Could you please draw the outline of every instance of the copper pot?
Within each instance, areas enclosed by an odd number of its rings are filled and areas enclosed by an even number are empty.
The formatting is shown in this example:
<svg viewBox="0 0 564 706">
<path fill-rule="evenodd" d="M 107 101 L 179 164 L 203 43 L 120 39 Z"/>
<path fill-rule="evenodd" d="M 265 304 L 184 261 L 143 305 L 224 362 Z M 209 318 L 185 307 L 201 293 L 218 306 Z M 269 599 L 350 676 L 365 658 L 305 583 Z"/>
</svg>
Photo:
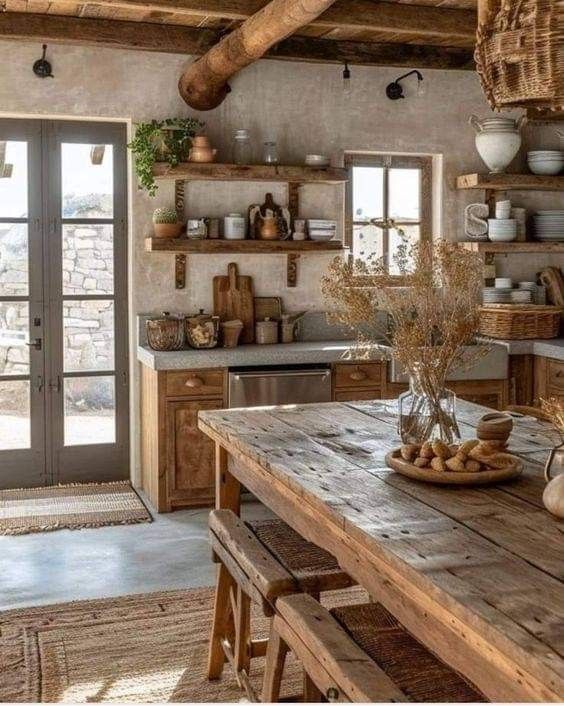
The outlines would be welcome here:
<svg viewBox="0 0 564 706">
<path fill-rule="evenodd" d="M 146 322 L 147 339 L 150 347 L 154 350 L 159 351 L 172 351 L 181 349 L 184 345 L 184 332 L 183 319 L 173 316 L 168 312 L 163 312 L 162 316 L 149 319 Z"/>
<path fill-rule="evenodd" d="M 259 233 L 260 239 L 265 240 L 279 240 L 279 234 L 277 220 L 273 217 L 267 216 L 268 217 L 263 217 L 259 227 Z"/>
</svg>

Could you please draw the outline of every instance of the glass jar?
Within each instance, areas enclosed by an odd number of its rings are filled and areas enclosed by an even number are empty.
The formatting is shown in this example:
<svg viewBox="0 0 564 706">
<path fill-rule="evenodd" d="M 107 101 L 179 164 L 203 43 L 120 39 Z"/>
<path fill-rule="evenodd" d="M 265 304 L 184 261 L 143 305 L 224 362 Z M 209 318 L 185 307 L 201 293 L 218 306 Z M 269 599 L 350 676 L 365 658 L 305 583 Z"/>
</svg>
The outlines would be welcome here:
<svg viewBox="0 0 564 706">
<path fill-rule="evenodd" d="M 279 160 L 278 151 L 278 147 L 276 141 L 272 140 L 268 140 L 264 142 L 263 153 L 263 158 L 264 164 L 278 164 Z"/>
<path fill-rule="evenodd" d="M 399 413 L 398 432 L 404 444 L 411 443 L 421 443 L 434 439 L 439 439 L 450 445 L 461 438 L 460 432 L 456 418 L 456 395 L 450 390 L 443 388 L 435 392 L 424 390 L 422 386 L 412 378 L 410 382 L 410 390 L 399 396 Z"/>
<path fill-rule="evenodd" d="M 239 129 L 234 132 L 233 139 L 233 160 L 236 165 L 247 165 L 251 163 L 251 146 L 249 129 Z"/>
</svg>

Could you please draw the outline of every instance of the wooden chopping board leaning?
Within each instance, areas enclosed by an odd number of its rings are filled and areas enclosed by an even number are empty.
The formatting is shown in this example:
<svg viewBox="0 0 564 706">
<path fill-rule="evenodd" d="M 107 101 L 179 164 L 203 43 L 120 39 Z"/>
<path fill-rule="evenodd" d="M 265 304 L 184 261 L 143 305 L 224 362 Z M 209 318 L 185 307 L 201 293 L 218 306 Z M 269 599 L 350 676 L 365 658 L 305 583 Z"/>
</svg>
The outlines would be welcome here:
<svg viewBox="0 0 564 706">
<path fill-rule="evenodd" d="M 221 322 L 240 318 L 243 324 L 240 341 L 242 343 L 254 343 L 254 294 L 252 277 L 238 275 L 237 263 L 229 263 L 227 276 L 215 276 L 213 280 L 214 314 L 220 317 Z"/>
</svg>

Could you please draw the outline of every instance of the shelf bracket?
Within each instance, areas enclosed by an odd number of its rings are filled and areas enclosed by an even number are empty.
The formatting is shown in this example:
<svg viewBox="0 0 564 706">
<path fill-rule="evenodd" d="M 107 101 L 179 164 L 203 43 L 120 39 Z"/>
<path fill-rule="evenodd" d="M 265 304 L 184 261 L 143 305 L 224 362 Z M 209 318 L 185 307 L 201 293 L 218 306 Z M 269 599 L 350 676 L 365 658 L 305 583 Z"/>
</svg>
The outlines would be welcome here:
<svg viewBox="0 0 564 706">
<path fill-rule="evenodd" d="M 187 258 L 185 254 L 175 254 L 175 289 L 185 289 L 186 285 L 186 280 Z"/>
<path fill-rule="evenodd" d="M 298 260 L 301 255 L 293 253 L 287 255 L 287 288 L 294 288 L 297 286 L 298 268 Z"/>
</svg>

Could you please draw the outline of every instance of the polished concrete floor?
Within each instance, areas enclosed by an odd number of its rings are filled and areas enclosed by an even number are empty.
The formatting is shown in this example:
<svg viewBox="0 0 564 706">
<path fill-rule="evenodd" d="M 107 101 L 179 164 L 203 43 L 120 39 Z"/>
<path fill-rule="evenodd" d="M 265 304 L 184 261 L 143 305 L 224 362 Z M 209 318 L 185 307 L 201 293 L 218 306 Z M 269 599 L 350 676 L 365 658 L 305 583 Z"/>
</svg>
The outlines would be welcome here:
<svg viewBox="0 0 564 706">
<path fill-rule="evenodd" d="M 210 558 L 207 527 L 208 509 L 179 511 L 168 514 L 155 515 L 154 523 L 78 530 L 66 530 L 18 536 L 0 536 L 0 610 L 138 593 L 214 585 L 215 567 Z M 255 501 L 243 504 L 243 516 L 250 519 L 268 516 L 267 509 Z"/>
</svg>

